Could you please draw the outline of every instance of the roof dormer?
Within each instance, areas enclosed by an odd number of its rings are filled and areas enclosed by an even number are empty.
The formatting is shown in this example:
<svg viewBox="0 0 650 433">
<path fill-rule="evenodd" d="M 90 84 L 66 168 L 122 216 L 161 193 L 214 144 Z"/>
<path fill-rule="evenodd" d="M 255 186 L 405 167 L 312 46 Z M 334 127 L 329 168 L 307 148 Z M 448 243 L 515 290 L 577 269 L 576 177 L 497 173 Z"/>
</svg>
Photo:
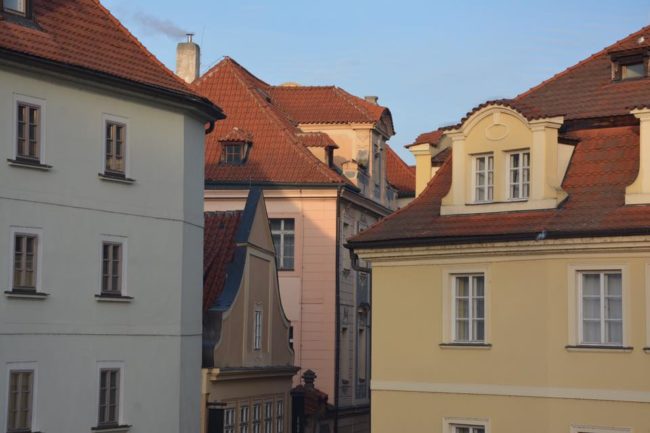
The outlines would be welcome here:
<svg viewBox="0 0 650 433">
<path fill-rule="evenodd" d="M 218 140 L 221 146 L 221 164 L 238 165 L 244 164 L 246 161 L 253 142 L 253 137 L 251 133 L 239 128 L 234 127 L 230 132 Z"/>
<path fill-rule="evenodd" d="M 452 162 L 452 184 L 448 193 L 442 200 L 441 215 L 545 209 L 555 208 L 567 195 L 560 187 L 574 147 L 558 142 L 558 131 L 564 122 L 562 117 L 527 118 L 522 112 L 506 102 L 500 101 L 483 105 L 474 111 L 460 124 L 445 131 L 445 135 L 451 139 Z"/>
</svg>

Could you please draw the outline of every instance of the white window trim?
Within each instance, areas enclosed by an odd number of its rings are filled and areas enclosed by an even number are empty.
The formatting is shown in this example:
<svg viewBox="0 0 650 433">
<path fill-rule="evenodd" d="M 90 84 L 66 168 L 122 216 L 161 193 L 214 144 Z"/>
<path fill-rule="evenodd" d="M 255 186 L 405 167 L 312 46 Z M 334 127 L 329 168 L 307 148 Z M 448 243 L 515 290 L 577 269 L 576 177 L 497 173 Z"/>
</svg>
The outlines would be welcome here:
<svg viewBox="0 0 650 433">
<path fill-rule="evenodd" d="M 278 268 L 275 262 L 275 256 L 273 259 L 274 263 L 279 273 L 279 277 L 290 276 L 296 276 L 301 274 L 302 262 L 302 248 L 300 243 L 302 239 L 302 213 L 269 213 L 268 217 L 269 221 L 272 219 L 294 219 L 294 268 L 285 270 Z M 274 255 L 275 253 L 275 245 L 273 244 L 272 233 L 271 234 L 271 242 L 273 246 Z"/>
<path fill-rule="evenodd" d="M 8 287 L 7 291 L 13 291 L 14 287 L 14 271 L 15 249 L 15 238 L 17 234 L 25 234 L 37 236 L 36 273 L 36 293 L 43 293 L 42 282 L 43 260 L 43 251 L 44 241 L 43 230 L 40 228 L 30 227 L 10 226 L 10 243 L 9 258 L 8 281 Z"/>
<path fill-rule="evenodd" d="M 603 331 L 605 326 L 604 319 L 604 300 L 602 297 L 602 293 L 603 283 L 602 278 L 599 278 L 601 292 L 599 292 L 601 313 L 600 315 L 601 337 L 601 341 L 596 343 L 590 343 L 584 342 L 584 327 L 582 302 L 583 300 L 583 280 L 582 276 L 585 274 L 597 274 L 601 277 L 608 273 L 621 273 L 621 286 L 623 277 L 621 271 L 617 269 L 604 269 L 602 270 L 578 271 L 578 307 L 579 311 L 578 326 L 578 337 L 579 345 L 584 346 L 606 346 L 619 347 L 623 345 L 625 340 L 625 326 L 624 313 L 622 312 L 621 322 L 622 326 L 622 340 L 620 344 L 614 343 L 609 343 L 602 341 L 604 337 Z M 623 309 L 623 295 L 621 292 L 621 303 Z"/>
<path fill-rule="evenodd" d="M 471 155 L 471 170 L 470 170 L 472 179 L 471 183 L 472 189 L 471 196 L 472 200 L 471 202 L 476 204 L 491 203 L 495 202 L 495 185 L 494 181 L 495 173 L 495 165 L 496 161 L 494 153 L 490 152 L 484 153 Z M 477 187 L 476 178 L 477 171 L 476 166 L 476 162 L 478 158 L 483 158 L 485 157 L 492 157 L 492 173 L 493 177 L 492 188 L 492 199 L 480 200 L 477 199 L 476 188 Z M 489 189 L 489 175 L 486 179 L 486 183 L 485 192 L 487 197 Z M 486 175 L 490 172 L 487 168 L 490 165 L 487 165 L 488 159 L 486 159 Z"/>
<path fill-rule="evenodd" d="M 602 427 L 590 426 L 572 425 L 570 428 L 570 433 L 632 433 L 632 428 L 612 427 Z"/>
<path fill-rule="evenodd" d="M 595 348 L 607 346 L 614 348 L 631 346 L 630 336 L 628 331 L 628 327 L 631 319 L 628 315 L 631 310 L 629 280 L 630 282 L 628 265 L 619 263 L 612 263 L 610 264 L 596 264 L 574 265 L 568 266 L 568 271 L 567 275 L 568 279 L 568 310 L 569 314 L 568 327 L 568 346 L 577 346 L 587 348 L 591 346 Z M 622 312 L 623 322 L 622 326 L 623 337 L 622 345 L 594 344 L 582 344 L 582 337 L 581 278 L 582 272 L 605 272 L 608 271 L 621 272 L 622 286 Z"/>
<path fill-rule="evenodd" d="M 126 179 L 131 179 L 130 169 L 131 165 L 131 148 L 132 142 L 130 138 L 131 132 L 128 118 L 118 116 L 106 113 L 102 113 L 101 132 L 100 160 L 99 173 L 103 175 L 106 173 L 106 162 L 105 158 L 106 148 L 106 122 L 112 122 L 122 124 L 126 128 L 125 137 L 125 145 L 126 149 L 124 156 L 125 160 L 124 175 Z"/>
<path fill-rule="evenodd" d="M 9 396 L 10 377 L 11 371 L 20 370 L 33 370 L 32 397 L 31 429 L 34 432 L 40 431 L 40 427 L 38 423 L 38 409 L 37 405 L 38 401 L 38 366 L 37 362 L 8 362 L 6 365 L 6 386 L 3 391 L 5 400 L 4 411 L 5 425 L 1 428 L 6 429 L 8 423 L 6 418 L 8 415 L 9 403 L 8 394 Z"/>
<path fill-rule="evenodd" d="M 531 152 L 529 148 L 524 149 L 506 151 L 506 161 L 507 169 L 505 179 L 506 185 L 506 189 L 505 189 L 507 200 L 511 202 L 526 201 L 530 200 L 531 186 Z M 529 161 L 528 169 L 529 173 L 528 178 L 528 183 L 529 189 L 527 197 L 511 197 L 511 189 L 510 191 L 511 183 L 511 179 L 510 179 L 512 167 L 511 164 L 511 155 L 516 154 L 520 154 L 520 161 L 524 162 L 523 161 L 523 153 L 528 153 L 529 157 Z M 523 166 L 519 166 L 520 174 L 520 180 L 519 184 L 521 193 L 523 185 Z"/>
<path fill-rule="evenodd" d="M 102 276 L 103 268 L 102 270 L 103 258 L 103 243 L 117 243 L 122 245 L 122 264 L 121 286 L 120 297 L 129 297 L 128 290 L 128 244 L 128 240 L 126 236 L 104 234 L 100 236 L 99 247 L 99 253 L 97 262 L 98 264 L 97 291 L 96 295 L 101 296 L 102 294 Z"/>
<path fill-rule="evenodd" d="M 475 277 L 482 276 L 484 283 L 484 294 L 483 298 L 484 302 L 484 314 L 485 312 L 485 276 L 481 273 L 464 273 L 460 274 L 454 274 L 452 280 L 452 308 L 451 312 L 452 320 L 452 341 L 455 343 L 470 343 L 485 344 L 485 330 L 484 333 L 484 339 L 480 340 L 472 339 L 465 341 L 458 340 L 456 333 L 456 300 L 457 286 L 456 288 L 457 277 L 469 277 L 470 281 L 469 294 L 468 292 L 469 303 L 468 307 L 469 316 L 468 331 L 471 335 L 472 320 L 473 320 L 472 314 L 473 306 L 472 300 L 473 286 L 472 278 Z M 485 325 L 485 313 L 483 319 Z"/>
<path fill-rule="evenodd" d="M 14 93 L 13 96 L 11 112 L 12 112 L 12 132 L 11 149 L 10 154 L 15 161 L 18 157 L 17 152 L 17 125 L 18 121 L 17 112 L 17 105 L 22 102 L 31 105 L 38 106 L 40 110 L 40 138 L 39 145 L 40 149 L 39 162 L 41 164 L 46 165 L 46 148 L 47 129 L 46 126 L 47 121 L 46 108 L 47 102 L 45 99 Z"/>
<path fill-rule="evenodd" d="M 99 396 L 101 384 L 101 369 L 119 369 L 119 378 L 118 413 L 118 425 L 122 426 L 126 425 L 125 418 L 124 392 L 125 376 L 125 361 L 97 361 L 96 378 L 95 401 L 93 417 L 94 420 L 93 425 L 97 426 L 99 422 L 98 418 L 99 404 Z"/>
<path fill-rule="evenodd" d="M 470 426 L 481 427 L 485 429 L 485 433 L 491 433 L 490 424 L 490 420 L 487 418 L 461 417 L 445 417 L 442 422 L 443 430 L 442 428 L 443 433 L 454 433 L 453 427 L 459 425 L 466 425 Z"/>
<path fill-rule="evenodd" d="M 488 266 L 458 266 L 443 269 L 442 274 L 442 303 L 443 307 L 442 316 L 442 343 L 450 345 L 458 344 L 461 345 L 464 343 L 455 341 L 455 326 L 453 322 L 455 315 L 455 301 L 454 297 L 455 285 L 455 277 L 459 275 L 473 275 L 482 274 L 484 278 L 484 340 L 478 344 L 481 345 L 490 346 L 491 336 L 490 328 L 491 324 L 490 315 L 490 303 L 491 299 L 490 286 L 490 275 Z"/>
</svg>

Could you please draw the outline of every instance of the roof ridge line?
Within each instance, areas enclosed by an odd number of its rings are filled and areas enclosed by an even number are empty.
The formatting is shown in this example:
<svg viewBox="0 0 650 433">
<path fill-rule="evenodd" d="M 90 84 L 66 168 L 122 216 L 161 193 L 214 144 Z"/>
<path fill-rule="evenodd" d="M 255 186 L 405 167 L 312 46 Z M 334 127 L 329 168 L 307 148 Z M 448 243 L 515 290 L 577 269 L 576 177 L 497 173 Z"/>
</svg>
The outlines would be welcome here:
<svg viewBox="0 0 650 433">
<path fill-rule="evenodd" d="M 355 98 L 362 99 L 353 95 L 337 86 L 333 86 L 334 92 L 339 94 L 339 96 L 343 99 L 350 105 L 365 116 L 370 123 L 376 123 L 372 118 L 369 111 L 364 107 L 362 108 L 350 99 Z"/>
<path fill-rule="evenodd" d="M 573 65 L 543 81 L 540 83 L 517 95 L 512 99 L 516 100 L 520 98 L 524 98 L 526 96 L 557 79 L 564 76 L 583 65 L 606 53 L 612 47 L 648 29 L 650 29 L 650 25 L 648 25 L 635 32 L 631 33 L 612 44 L 611 44 L 606 47 Z"/>
</svg>

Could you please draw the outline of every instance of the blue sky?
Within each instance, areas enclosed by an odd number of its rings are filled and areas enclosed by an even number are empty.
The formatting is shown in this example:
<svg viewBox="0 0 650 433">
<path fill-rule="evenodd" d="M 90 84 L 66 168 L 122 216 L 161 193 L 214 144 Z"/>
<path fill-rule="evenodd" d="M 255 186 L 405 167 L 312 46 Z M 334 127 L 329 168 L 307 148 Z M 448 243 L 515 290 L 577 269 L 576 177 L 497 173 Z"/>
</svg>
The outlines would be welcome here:
<svg viewBox="0 0 650 433">
<path fill-rule="evenodd" d="M 393 146 L 410 164 L 412 157 L 402 146 L 411 142 L 418 134 L 455 121 L 483 100 L 514 96 L 606 46 L 650 23 L 650 4 L 647 0 L 607 1 L 496 1 L 484 2 L 464 0 L 447 1 L 415 0 L 388 1 L 346 0 L 313 1 L 305 0 L 187 0 L 180 2 L 153 0 L 101 0 L 156 56 L 171 68 L 175 67 L 175 47 L 186 31 L 194 32 L 202 50 L 202 68 L 207 69 L 226 55 L 231 56 L 263 80 L 272 84 L 294 81 L 306 85 L 337 85 L 358 96 L 377 95 L 380 103 L 391 108 L 397 133 L 390 141 Z"/>
</svg>

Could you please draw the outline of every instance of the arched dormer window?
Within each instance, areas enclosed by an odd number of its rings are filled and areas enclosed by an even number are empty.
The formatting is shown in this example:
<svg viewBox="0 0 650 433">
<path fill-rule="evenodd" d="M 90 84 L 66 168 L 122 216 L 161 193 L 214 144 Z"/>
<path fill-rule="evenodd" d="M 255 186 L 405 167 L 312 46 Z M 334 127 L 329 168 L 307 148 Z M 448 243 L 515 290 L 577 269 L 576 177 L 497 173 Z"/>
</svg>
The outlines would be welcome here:
<svg viewBox="0 0 650 433">
<path fill-rule="evenodd" d="M 239 128 L 235 127 L 227 134 L 218 140 L 221 146 L 221 164 L 240 165 L 246 162 L 249 152 L 253 142 L 253 138 L 252 134 Z"/>
</svg>

